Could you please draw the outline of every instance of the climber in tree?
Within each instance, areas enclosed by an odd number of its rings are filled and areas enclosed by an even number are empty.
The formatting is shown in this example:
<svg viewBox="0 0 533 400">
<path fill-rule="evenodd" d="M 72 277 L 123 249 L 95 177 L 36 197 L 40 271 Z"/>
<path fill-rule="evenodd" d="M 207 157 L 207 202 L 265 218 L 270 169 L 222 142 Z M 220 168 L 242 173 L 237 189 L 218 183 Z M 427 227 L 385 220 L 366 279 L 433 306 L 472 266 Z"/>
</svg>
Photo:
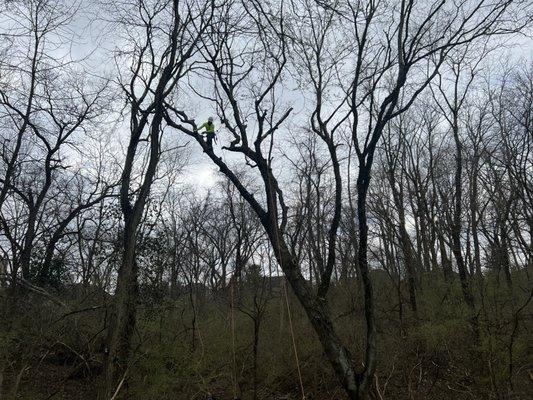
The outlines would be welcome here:
<svg viewBox="0 0 533 400">
<path fill-rule="evenodd" d="M 213 122 L 213 117 L 209 117 L 207 122 L 200 126 L 200 130 L 205 129 L 205 130 L 200 132 L 201 134 L 205 133 L 206 137 L 207 144 L 210 150 L 214 149 L 213 148 L 213 141 L 215 138 L 215 126 Z"/>
</svg>

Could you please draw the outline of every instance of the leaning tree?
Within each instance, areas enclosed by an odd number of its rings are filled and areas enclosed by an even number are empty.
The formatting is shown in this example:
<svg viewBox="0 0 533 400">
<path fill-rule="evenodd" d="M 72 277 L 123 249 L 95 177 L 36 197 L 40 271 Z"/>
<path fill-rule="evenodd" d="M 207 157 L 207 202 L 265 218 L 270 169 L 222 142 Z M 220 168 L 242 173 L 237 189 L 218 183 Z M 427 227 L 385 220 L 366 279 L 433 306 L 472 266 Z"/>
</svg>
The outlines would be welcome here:
<svg viewBox="0 0 533 400">
<path fill-rule="evenodd" d="M 232 141 L 221 149 L 222 154 L 205 143 L 195 121 L 188 114 L 169 105 L 165 108 L 165 118 L 168 125 L 194 138 L 210 159 L 233 184 L 255 212 L 264 228 L 277 259 L 293 291 L 303 307 L 342 386 L 351 400 L 365 397 L 372 382 L 376 365 L 376 332 L 373 290 L 369 272 L 367 198 L 375 153 L 382 134 L 389 123 L 408 109 L 434 78 L 452 50 L 484 36 L 507 33 L 516 29 L 513 13 L 523 3 L 474 1 L 466 0 L 449 4 L 445 1 L 416 2 L 404 0 L 400 2 L 304 1 L 272 3 L 266 6 L 259 1 L 225 1 L 216 11 L 212 26 L 201 39 L 200 50 L 206 62 L 198 81 L 209 85 L 209 91 L 193 86 L 197 94 L 213 104 Z M 301 64 L 296 72 L 309 75 L 313 108 L 311 115 L 297 120 L 299 125 L 304 124 L 308 134 L 317 135 L 327 148 L 335 181 L 335 205 L 327 229 L 327 254 L 322 263 L 316 287 L 308 283 L 302 268 L 288 241 L 289 206 L 282 187 L 282 172 L 275 174 L 276 138 L 288 122 L 294 109 L 284 101 L 283 89 L 287 90 L 288 74 L 292 64 L 292 50 L 299 53 Z M 336 238 L 341 212 L 342 186 L 338 155 L 339 131 L 349 129 L 358 162 L 356 185 L 357 198 L 358 254 L 357 262 L 364 289 L 367 346 L 363 361 L 356 363 L 334 326 L 327 299 L 336 258 Z M 224 153 L 240 156 L 257 175 L 263 191 L 261 198 L 254 193 L 225 158 Z M 330 49 L 339 35 L 350 38 L 352 42 L 348 52 Z M 339 68 L 329 65 L 334 57 L 344 57 L 349 61 Z M 337 87 L 339 96 L 324 96 L 325 91 L 333 85 Z M 311 29 L 300 28 L 296 21 L 304 21 Z M 304 91 L 297 96 L 309 95 Z"/>
</svg>

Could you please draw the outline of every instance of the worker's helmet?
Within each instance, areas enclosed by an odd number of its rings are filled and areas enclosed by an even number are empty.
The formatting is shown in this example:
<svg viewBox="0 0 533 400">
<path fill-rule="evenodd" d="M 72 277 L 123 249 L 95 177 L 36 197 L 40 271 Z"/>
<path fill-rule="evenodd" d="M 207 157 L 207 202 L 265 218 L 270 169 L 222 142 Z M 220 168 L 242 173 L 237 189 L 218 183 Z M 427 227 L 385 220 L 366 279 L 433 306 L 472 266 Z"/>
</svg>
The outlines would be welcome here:
<svg viewBox="0 0 533 400">
<path fill-rule="evenodd" d="M 209 122 L 213 122 L 213 117 L 209 117 L 208 120 Z"/>
</svg>

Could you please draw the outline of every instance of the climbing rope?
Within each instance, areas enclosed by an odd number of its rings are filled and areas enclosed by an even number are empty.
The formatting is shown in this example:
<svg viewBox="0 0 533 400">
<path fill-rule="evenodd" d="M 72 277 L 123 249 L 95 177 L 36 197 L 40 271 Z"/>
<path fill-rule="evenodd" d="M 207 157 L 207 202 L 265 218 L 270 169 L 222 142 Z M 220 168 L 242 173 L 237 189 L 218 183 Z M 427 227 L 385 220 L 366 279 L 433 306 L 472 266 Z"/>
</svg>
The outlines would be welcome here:
<svg viewBox="0 0 533 400">
<path fill-rule="evenodd" d="M 298 374 L 300 387 L 302 398 L 302 400 L 306 399 L 303 382 L 301 371 L 299 358 L 295 338 L 294 328 L 293 326 L 291 313 L 290 306 L 286 284 L 286 280 L 284 280 L 283 285 L 286 304 L 289 324 L 292 341 L 293 348 L 296 365 Z"/>
<path fill-rule="evenodd" d="M 283 283 L 283 288 L 289 323 L 292 344 L 298 376 L 302 400 L 306 400 L 305 392 L 298 353 L 295 336 L 294 326 L 293 325 L 289 299 L 286 284 L 286 277 Z M 233 366 L 233 372 L 232 376 L 233 386 L 233 390 L 234 400 L 238 399 L 237 394 L 237 366 L 236 361 L 235 338 L 234 300 L 234 281 L 233 278 L 230 287 L 230 295 L 231 299 L 230 304 L 230 320 L 232 340 Z M 221 156 L 224 163 L 226 164 L 225 153 L 221 148 Z M 279 236 L 276 234 L 277 248 L 280 248 Z M 280 253 L 279 261 L 282 271 L 283 269 L 282 258 Z M 271 187 L 270 175 L 268 175 L 269 182 Z"/>
<path fill-rule="evenodd" d="M 237 391 L 237 365 L 236 361 L 235 330 L 235 324 L 234 301 L 234 281 L 233 276 L 231 280 L 230 291 L 230 325 L 232 340 L 232 352 L 233 358 L 232 363 L 233 361 L 232 371 L 233 369 L 232 375 L 233 397 L 234 400 L 238 400 Z"/>
<path fill-rule="evenodd" d="M 302 400 L 306 399 L 302 376 L 301 371 L 300 364 L 296 342 L 295 337 L 295 333 L 293 324 L 292 319 L 292 314 L 290 309 L 290 305 L 288 296 L 288 292 L 286 286 L 286 275 L 283 284 L 284 296 L 287 309 L 288 318 L 293 349 L 297 370 L 299 381 Z M 279 233 L 280 234 L 278 230 L 276 237 L 277 249 L 280 249 Z M 279 259 L 279 263 L 283 273 L 283 263 L 281 254 L 281 250 L 280 250 Z M 270 179 L 270 174 L 268 174 L 268 177 L 271 188 L 272 186 Z M 277 220 L 276 222 L 276 229 L 278 229 Z"/>
<path fill-rule="evenodd" d="M 237 395 L 237 388 L 238 384 L 237 379 L 237 372 L 236 349 L 235 321 L 234 295 L 235 276 L 232 276 L 231 280 L 230 289 L 230 325 L 232 340 L 232 381 L 233 399 L 236 400 L 240 398 Z M 221 157 L 224 163 L 227 164 L 225 155 L 225 151 L 221 148 Z M 217 132 L 217 135 L 220 131 L 220 128 Z M 218 140 L 214 143 L 218 144 Z"/>
</svg>

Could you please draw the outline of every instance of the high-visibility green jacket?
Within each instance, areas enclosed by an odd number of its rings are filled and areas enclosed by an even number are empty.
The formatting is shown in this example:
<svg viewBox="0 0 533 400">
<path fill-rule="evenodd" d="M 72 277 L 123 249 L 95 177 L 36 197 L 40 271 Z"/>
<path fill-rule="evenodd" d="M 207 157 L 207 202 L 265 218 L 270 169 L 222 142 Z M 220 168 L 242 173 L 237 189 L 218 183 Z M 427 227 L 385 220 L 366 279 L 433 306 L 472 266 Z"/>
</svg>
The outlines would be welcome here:
<svg viewBox="0 0 533 400">
<path fill-rule="evenodd" d="M 205 128 L 206 135 L 207 134 L 215 134 L 215 127 L 214 123 L 208 121 L 201 125 L 200 129 Z"/>
</svg>

